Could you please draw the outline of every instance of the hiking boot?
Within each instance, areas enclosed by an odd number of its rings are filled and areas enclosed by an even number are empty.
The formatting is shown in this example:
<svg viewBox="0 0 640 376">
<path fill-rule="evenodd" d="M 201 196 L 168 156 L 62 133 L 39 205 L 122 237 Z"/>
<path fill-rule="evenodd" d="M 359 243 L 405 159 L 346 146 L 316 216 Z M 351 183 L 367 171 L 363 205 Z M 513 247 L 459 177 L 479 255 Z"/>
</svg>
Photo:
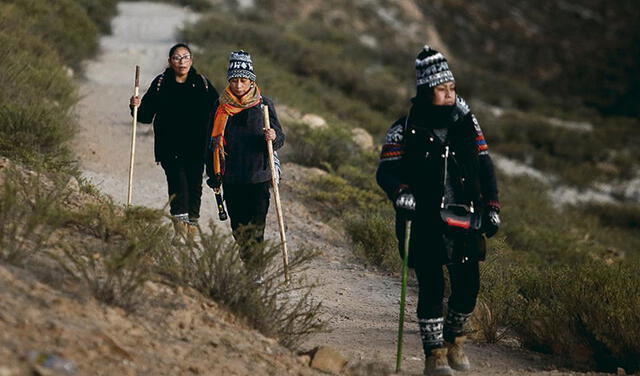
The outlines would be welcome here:
<svg viewBox="0 0 640 376">
<path fill-rule="evenodd" d="M 425 368 L 423 374 L 430 376 L 453 376 L 454 372 L 449 365 L 447 358 L 447 348 L 436 348 L 431 351 L 431 355 L 428 356 L 425 361 Z"/>
<path fill-rule="evenodd" d="M 197 234 L 198 234 L 198 229 L 197 225 L 189 224 L 189 222 L 186 226 L 187 230 L 187 241 L 192 242 L 194 242 Z"/>
<path fill-rule="evenodd" d="M 184 244 L 189 234 L 188 223 L 180 220 L 173 220 L 174 232 L 174 237 L 172 243 L 175 245 L 179 245 Z"/>
<path fill-rule="evenodd" d="M 466 336 L 459 336 L 454 339 L 454 343 L 446 343 L 447 348 L 448 350 L 447 357 L 450 367 L 458 371 L 467 371 L 471 368 L 469 360 L 463 350 L 463 345 L 466 339 Z"/>
</svg>

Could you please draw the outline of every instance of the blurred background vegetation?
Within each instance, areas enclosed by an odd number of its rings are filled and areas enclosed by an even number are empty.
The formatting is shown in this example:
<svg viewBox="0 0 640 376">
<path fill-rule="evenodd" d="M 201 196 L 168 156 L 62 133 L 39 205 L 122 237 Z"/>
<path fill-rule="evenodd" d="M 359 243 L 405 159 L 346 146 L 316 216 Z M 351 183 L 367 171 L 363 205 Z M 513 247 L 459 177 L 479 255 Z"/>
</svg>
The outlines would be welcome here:
<svg viewBox="0 0 640 376">
<path fill-rule="evenodd" d="M 228 52 L 242 48 L 253 54 L 258 80 L 265 94 L 275 100 L 289 138 L 282 155 L 286 161 L 326 170 L 306 188 L 307 204 L 322 208 L 328 222 L 347 231 L 355 252 L 367 265 L 393 272 L 398 270 L 392 207 L 374 182 L 379 146 L 389 125 L 407 110 L 415 90 L 414 57 L 425 42 L 445 51 L 458 82 L 458 92 L 469 101 L 486 134 L 492 152 L 540 171 L 552 182 L 566 184 L 581 190 L 614 183 L 626 187 L 639 177 L 640 111 L 640 11 L 630 1 L 608 2 L 601 0 L 551 1 L 444 1 L 380 0 L 358 1 L 275 0 L 253 1 L 215 0 L 166 0 L 204 12 L 200 22 L 183 30 L 183 38 L 197 47 L 196 66 L 223 89 Z M 483 265 L 483 289 L 476 317 L 477 337 L 489 341 L 509 339 L 534 350 L 563 355 L 576 368 L 611 370 L 620 365 L 630 372 L 640 371 L 640 274 L 640 210 L 637 200 L 617 196 L 618 202 L 559 205 L 551 184 L 499 172 L 504 225 L 498 236 L 490 241 L 490 257 Z M 97 52 L 99 34 L 109 32 L 109 21 L 116 13 L 117 0 L 0 0 L 0 50 L 4 63 L 0 75 L 0 154 L 37 169 L 77 174 L 67 143 L 76 128 L 70 112 L 77 99 L 73 78 L 82 74 L 81 62 Z M 365 129 L 375 140 L 373 148 L 362 147 L 350 136 L 355 128 Z M 289 113 L 320 115 L 327 124 L 311 129 L 300 117 Z"/>
</svg>

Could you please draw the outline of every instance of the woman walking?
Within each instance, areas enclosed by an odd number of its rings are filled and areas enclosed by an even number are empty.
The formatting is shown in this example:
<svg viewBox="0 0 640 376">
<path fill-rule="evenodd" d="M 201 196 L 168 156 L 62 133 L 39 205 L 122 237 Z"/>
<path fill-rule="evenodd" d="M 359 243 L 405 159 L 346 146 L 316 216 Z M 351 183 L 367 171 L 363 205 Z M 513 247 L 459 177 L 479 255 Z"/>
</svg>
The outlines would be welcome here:
<svg viewBox="0 0 640 376">
<path fill-rule="evenodd" d="M 453 375 L 452 368 L 463 371 L 470 369 L 470 363 L 462 348 L 466 338 L 464 328 L 474 309 L 480 285 L 479 264 L 486 257 L 485 236 L 491 237 L 498 231 L 500 206 L 494 169 L 482 131 L 475 117 L 463 100 L 456 95 L 455 81 L 445 56 L 426 45 L 416 58 L 417 92 L 408 115 L 395 122 L 388 131 L 377 173 L 377 180 L 396 208 L 396 234 L 400 247 L 404 244 L 406 220 L 412 220 L 412 230 L 409 242 L 409 266 L 415 269 L 419 287 L 417 314 L 425 358 L 425 375 Z M 451 293 L 444 317 L 444 283 L 443 264 L 448 268 L 451 284 Z M 477 226 L 478 218 L 484 219 L 482 227 Z M 456 208 L 454 213 L 448 208 Z"/>
<path fill-rule="evenodd" d="M 154 79 L 143 98 L 131 97 L 129 107 L 138 106 L 138 120 L 143 123 L 153 123 L 155 160 L 162 166 L 166 176 L 170 201 L 170 213 L 173 217 L 176 234 L 186 238 L 193 238 L 196 232 L 200 211 L 205 151 L 208 139 L 207 130 L 211 109 L 218 97 L 217 91 L 206 77 L 198 73 L 193 66 L 193 58 L 190 48 L 185 44 L 181 43 L 173 46 L 169 51 L 168 68 Z"/>
<path fill-rule="evenodd" d="M 255 241 L 259 243 L 263 241 L 266 218 L 269 206 L 271 173 L 266 141 L 272 141 L 274 150 L 281 148 L 286 140 L 278 119 L 273 102 L 268 98 L 262 95 L 257 83 L 250 54 L 242 50 L 230 53 L 227 77 L 228 85 L 214 106 L 213 117 L 210 127 L 211 142 L 206 161 L 208 179 L 207 183 L 211 188 L 216 189 L 222 186 L 234 237 L 241 245 L 241 256 L 246 265 L 250 265 L 251 257 L 247 241 Z M 271 129 L 265 130 L 262 105 L 268 106 Z"/>
</svg>

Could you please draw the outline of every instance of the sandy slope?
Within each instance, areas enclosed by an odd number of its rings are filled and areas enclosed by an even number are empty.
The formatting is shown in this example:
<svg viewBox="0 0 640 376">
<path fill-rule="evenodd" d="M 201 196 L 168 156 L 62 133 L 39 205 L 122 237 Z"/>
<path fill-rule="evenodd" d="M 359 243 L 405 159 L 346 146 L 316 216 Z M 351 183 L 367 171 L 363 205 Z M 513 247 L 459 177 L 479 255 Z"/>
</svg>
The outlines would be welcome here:
<svg viewBox="0 0 640 376">
<path fill-rule="evenodd" d="M 87 79 L 83 81 L 81 91 L 83 98 L 77 108 L 81 128 L 74 142 L 74 149 L 80 160 L 84 174 L 102 190 L 121 203 L 125 202 L 128 174 L 131 119 L 128 112 L 128 99 L 131 94 L 134 68 L 137 63 L 142 67 L 142 85 L 144 90 L 155 74 L 161 72 L 166 63 L 166 52 L 175 40 L 174 31 L 185 21 L 194 19 L 194 15 L 174 7 L 146 2 L 120 3 L 120 14 L 114 21 L 114 34 L 102 39 L 102 55 L 87 64 Z M 397 278 L 366 270 L 354 260 L 343 235 L 317 220 L 315 215 L 302 205 L 295 192 L 312 173 L 308 170 L 294 165 L 286 165 L 282 192 L 288 229 L 288 235 L 292 251 L 301 247 L 313 247 L 321 249 L 323 254 L 314 264 L 308 276 L 317 279 L 323 286 L 316 294 L 324 303 L 326 319 L 330 325 L 331 332 L 319 334 L 310 339 L 306 345 L 327 344 L 340 350 L 353 360 L 382 361 L 392 366 L 394 362 L 397 330 L 397 305 L 400 287 Z M 506 347 L 477 344 L 470 346 L 469 353 L 478 369 L 468 375 L 532 374 L 567 375 L 556 371 L 544 372 L 544 368 L 554 370 L 542 357 Z M 166 185 L 161 168 L 153 163 L 152 136 L 146 125 L 140 125 L 138 135 L 133 204 L 161 208 L 166 202 Z M 404 368 L 411 373 L 421 373 L 423 363 L 415 318 L 415 298 L 413 293 L 409 300 Z M 204 220 L 216 218 L 212 195 L 206 188 L 201 212 Z M 278 237 L 274 214 L 270 213 L 267 236 L 274 241 Z"/>
</svg>

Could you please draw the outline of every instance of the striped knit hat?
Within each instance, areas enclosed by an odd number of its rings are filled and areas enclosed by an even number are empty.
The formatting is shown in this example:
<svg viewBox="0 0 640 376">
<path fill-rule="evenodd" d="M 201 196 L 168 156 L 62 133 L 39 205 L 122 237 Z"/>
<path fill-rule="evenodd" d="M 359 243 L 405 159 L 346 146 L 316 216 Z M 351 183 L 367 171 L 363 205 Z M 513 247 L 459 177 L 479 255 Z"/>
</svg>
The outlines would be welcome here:
<svg viewBox="0 0 640 376">
<path fill-rule="evenodd" d="M 252 81 L 256 81 L 256 76 L 253 69 L 253 65 L 251 57 L 249 53 L 245 51 L 241 50 L 239 51 L 231 52 L 229 59 L 229 63 L 227 75 L 227 81 L 237 77 L 246 78 Z"/>
<path fill-rule="evenodd" d="M 446 58 L 439 52 L 433 49 L 429 46 L 425 45 L 418 55 L 416 59 L 417 86 L 426 85 L 431 88 L 446 82 L 456 82 L 448 65 Z"/>
</svg>

